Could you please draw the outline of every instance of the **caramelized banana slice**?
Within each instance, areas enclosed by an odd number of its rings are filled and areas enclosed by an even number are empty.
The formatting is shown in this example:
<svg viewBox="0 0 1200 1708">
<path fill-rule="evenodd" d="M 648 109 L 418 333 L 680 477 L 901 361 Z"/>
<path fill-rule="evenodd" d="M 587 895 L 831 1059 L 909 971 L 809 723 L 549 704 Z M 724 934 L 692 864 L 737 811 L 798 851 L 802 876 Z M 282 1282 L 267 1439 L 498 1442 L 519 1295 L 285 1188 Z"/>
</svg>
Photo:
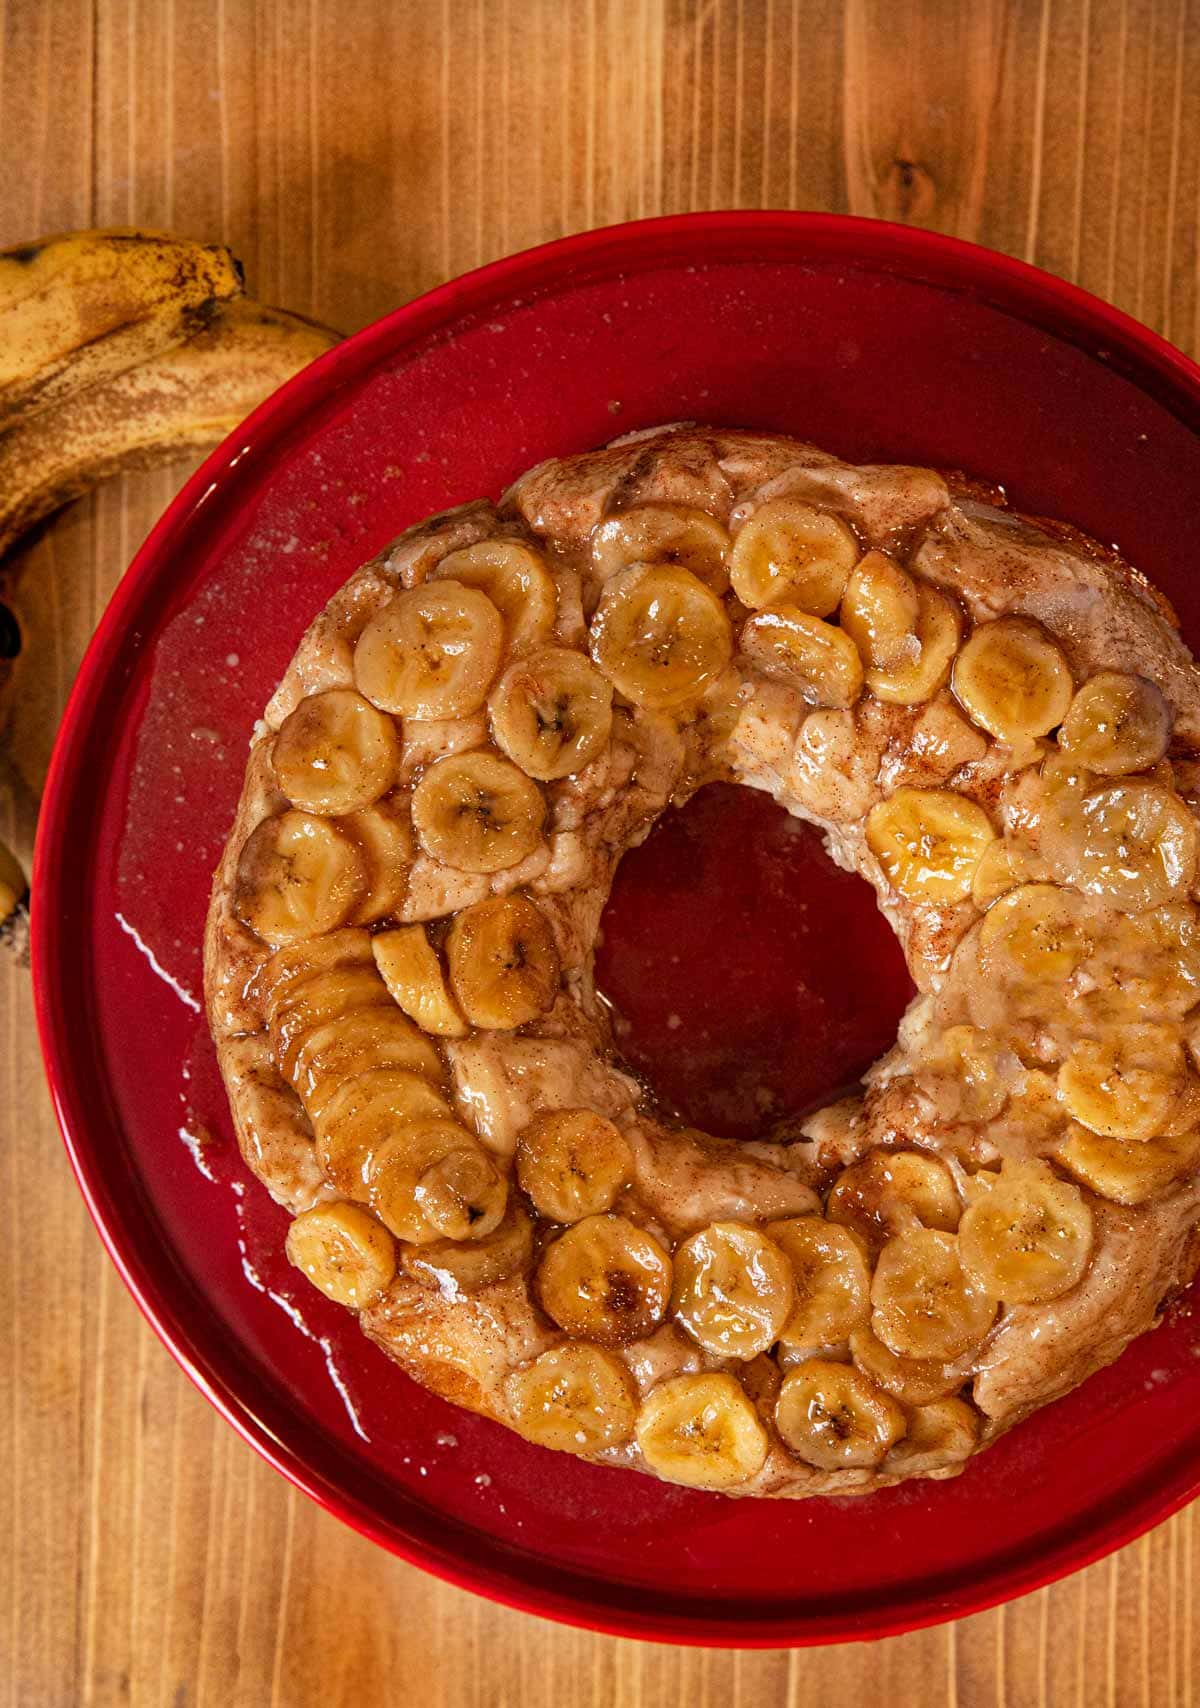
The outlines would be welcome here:
<svg viewBox="0 0 1200 1708">
<path fill-rule="evenodd" d="M 637 1394 L 631 1376 L 618 1359 L 601 1347 L 582 1342 L 566 1342 L 548 1350 L 523 1369 L 513 1372 L 506 1381 L 505 1392 L 509 1411 L 519 1432 L 534 1443 L 556 1450 L 587 1454 L 623 1444 L 632 1437 L 637 1415 Z"/>
<path fill-rule="evenodd" d="M 606 748 L 612 731 L 612 686 L 589 659 L 573 649 L 547 646 L 521 656 L 509 666 L 490 695 L 488 707 L 492 735 L 503 752 L 528 775 L 539 780 L 561 779 L 580 771 Z"/>
<path fill-rule="evenodd" d="M 985 847 L 972 877 L 971 896 L 974 903 L 981 911 L 989 908 L 993 901 L 1012 890 L 1022 882 L 1022 865 L 1010 845 L 999 837 Z"/>
<path fill-rule="evenodd" d="M 1008 1099 L 1009 1085 L 1002 1070 L 1000 1046 L 992 1034 L 970 1025 L 957 1025 L 948 1028 L 931 1040 L 915 1076 L 922 1091 L 933 1100 L 943 1118 L 950 1121 L 989 1121 L 1000 1113 Z M 955 1223 L 931 1222 L 924 1216 L 927 1225 L 954 1227 Z"/>
<path fill-rule="evenodd" d="M 872 1285 L 872 1331 L 886 1346 L 904 1358 L 953 1360 L 980 1344 L 996 1316 L 997 1300 L 963 1270 L 954 1233 L 921 1227 L 894 1237 L 881 1251 Z"/>
<path fill-rule="evenodd" d="M 1126 1205 L 1142 1204 L 1163 1195 L 1194 1174 L 1200 1163 L 1200 1132 L 1193 1131 L 1174 1137 L 1131 1142 L 1099 1135 L 1073 1122 L 1055 1153 L 1056 1160 L 1101 1197 Z"/>
<path fill-rule="evenodd" d="M 446 1239 L 404 1248 L 401 1259 L 403 1270 L 414 1279 L 450 1298 L 463 1294 L 473 1294 L 525 1272 L 532 1262 L 534 1242 L 533 1222 L 511 1194 L 504 1218 L 491 1234 L 464 1243 Z"/>
<path fill-rule="evenodd" d="M 853 1365 L 822 1359 L 809 1359 L 795 1368 L 784 1378 L 776 1408 L 776 1424 L 782 1439 L 794 1454 L 817 1469 L 868 1468 L 878 1465 L 905 1432 L 905 1414 L 900 1405 Z"/>
<path fill-rule="evenodd" d="M 443 864 L 468 873 L 490 874 L 517 865 L 540 845 L 546 805 L 538 787 L 513 763 L 491 752 L 476 750 L 447 756 L 426 769 L 412 793 L 412 818 L 418 841 L 426 853 Z"/>
<path fill-rule="evenodd" d="M 850 1350 L 855 1363 L 880 1386 L 906 1405 L 920 1406 L 956 1392 L 962 1385 L 965 1378 L 961 1366 L 935 1359 L 917 1359 L 899 1356 L 878 1339 L 869 1326 L 865 1324 L 854 1329 L 850 1336 Z"/>
<path fill-rule="evenodd" d="M 330 820 L 293 809 L 261 822 L 246 840 L 239 858 L 233 896 L 234 910 L 244 924 L 273 947 L 321 935 L 345 923 L 367 891 L 368 878 L 364 856 L 354 840 Z"/>
<path fill-rule="evenodd" d="M 392 1281 L 395 1271 L 395 1250 L 389 1233 L 365 1210 L 357 1204 L 340 1202 L 319 1205 L 297 1216 L 290 1225 L 286 1241 L 287 1259 L 330 1299 L 359 1311 L 374 1303 Z"/>
<path fill-rule="evenodd" d="M 1102 1040 L 1081 1039 L 1058 1071 L 1059 1098 L 1074 1119 L 1098 1134 L 1128 1141 L 1145 1141 L 1160 1136 L 1169 1126 L 1175 1107 L 1185 1088 L 1186 1063 L 1181 1038 L 1174 1027 L 1151 1023 L 1126 1025 Z"/>
<path fill-rule="evenodd" d="M 453 580 L 438 580 L 403 592 L 369 621 L 355 647 L 354 668 L 357 687 L 377 708 L 406 718 L 436 720 L 470 715 L 482 706 L 500 663 L 505 631 L 500 613 L 484 592 Z"/>
<path fill-rule="evenodd" d="M 782 1250 L 758 1230 L 735 1223 L 715 1223 L 684 1240 L 674 1255 L 673 1315 L 702 1348 L 715 1356 L 749 1359 L 773 1345 L 791 1314 L 796 1294 L 790 1263 Z"/>
<path fill-rule="evenodd" d="M 442 1238 L 465 1240 L 484 1238 L 499 1226 L 507 1203 L 507 1184 L 473 1134 L 454 1120 L 433 1116 L 409 1121 L 373 1149 L 367 1171 L 367 1185 L 371 1207 L 395 1236 L 412 1244 L 423 1244 Z"/>
<path fill-rule="evenodd" d="M 362 850 L 367 864 L 369 886 L 365 897 L 355 910 L 352 922 L 363 925 L 375 924 L 395 915 L 403 905 L 415 851 L 407 799 L 389 797 L 339 820 L 341 827 L 354 837 Z"/>
<path fill-rule="evenodd" d="M 431 579 L 451 578 L 468 588 L 481 590 L 492 602 L 502 615 L 510 653 L 538 643 L 551 631 L 557 616 L 557 597 L 554 579 L 544 560 L 531 547 L 514 540 L 491 538 L 448 554 L 433 571 Z"/>
<path fill-rule="evenodd" d="M 726 592 L 729 582 L 726 561 L 731 542 L 727 530 L 704 510 L 682 504 L 648 503 L 631 507 L 603 521 L 592 533 L 592 560 L 597 573 L 604 581 L 635 563 L 665 563 L 690 571 L 719 594 Z"/>
<path fill-rule="evenodd" d="M 779 603 L 759 612 L 746 623 L 741 633 L 741 649 L 763 673 L 796 688 L 809 705 L 833 708 L 847 708 L 859 698 L 863 685 L 863 665 L 853 640 L 842 630 L 789 603 Z"/>
<path fill-rule="evenodd" d="M 335 815 L 354 812 L 375 802 L 393 786 L 399 770 L 401 750 L 400 737 L 394 722 L 352 689 L 333 689 L 303 698 L 279 728 L 272 749 L 272 763 L 279 788 L 295 806 L 317 813 Z"/>
<path fill-rule="evenodd" d="M 519 1137 L 516 1153 L 516 1168 L 519 1184 L 541 1215 L 553 1221 L 569 1224 L 611 1209 L 634 1173 L 631 1148 L 619 1129 L 602 1115 L 585 1108 L 546 1111 L 536 1116 Z"/>
<path fill-rule="evenodd" d="M 1061 989 L 1094 950 L 1094 936 L 1085 905 L 1076 894 L 1051 884 L 1025 884 L 999 898 L 987 911 L 978 931 L 983 972 L 1009 983 L 1015 974 L 1036 987 L 1052 987 L 1061 999 Z"/>
<path fill-rule="evenodd" d="M 982 855 L 996 834 L 985 811 L 976 803 L 950 790 L 902 787 L 871 809 L 866 825 L 866 841 L 893 887 L 907 900 L 943 906 L 969 897 L 973 876 Z"/>
<path fill-rule="evenodd" d="M 840 610 L 840 624 L 854 641 L 864 662 L 866 687 L 880 700 L 892 704 L 917 704 L 933 698 L 946 681 L 961 638 L 961 619 L 957 608 L 950 598 L 925 582 L 917 582 L 882 553 L 872 552 L 860 562 L 849 580 Z"/>
<path fill-rule="evenodd" d="M 1079 765 L 1098 775 L 1119 776 L 1149 769 L 1165 757 L 1170 741 L 1172 722 L 1170 709 L 1159 688 L 1143 677 L 1117 672 L 1101 672 L 1085 683 L 1075 695 L 1057 736 L 1059 748 Z"/>
<path fill-rule="evenodd" d="M 1016 1162 L 1006 1159 L 996 1182 L 977 1196 L 964 1213 L 958 1234 L 960 1259 L 965 1273 L 989 1295 L 1006 1303 L 1039 1303 L 1058 1297 L 1076 1284 L 1087 1266 L 1093 1242 L 1092 1214 L 1079 1188 L 1059 1178 L 1045 1162 Z"/>
<path fill-rule="evenodd" d="M 318 973 L 352 967 L 371 967 L 371 938 L 365 930 L 342 929 L 311 940 L 301 940 L 279 947 L 262 967 L 255 980 L 255 988 L 262 1002 L 268 1023 L 273 1024 L 277 1009 L 286 1005 L 297 986 Z"/>
<path fill-rule="evenodd" d="M 827 1196 L 826 1215 L 829 1221 L 849 1228 L 862 1241 L 870 1255 L 876 1255 L 887 1240 L 917 1225 L 952 1231 L 958 1226 L 961 1208 L 952 1175 L 939 1159 L 921 1151 L 893 1151 L 878 1149 L 843 1170 Z"/>
<path fill-rule="evenodd" d="M 636 1427 L 636 1441 L 650 1470 L 672 1482 L 705 1489 L 726 1489 L 745 1483 L 758 1474 L 766 1460 L 769 1439 L 754 1406 L 734 1376 L 720 1371 L 677 1376 L 659 1384 L 643 1403 Z"/>
<path fill-rule="evenodd" d="M 1072 869 L 1063 875 L 1075 887 L 1130 911 L 1148 910 L 1185 896 L 1196 876 L 1198 823 L 1184 802 L 1169 790 L 1153 783 L 1137 781 L 1114 784 L 1085 796 L 1079 812 L 1080 833 Z"/>
<path fill-rule="evenodd" d="M 722 601 L 689 571 L 673 567 L 637 566 L 619 573 L 606 585 L 590 628 L 590 653 L 598 666 L 627 700 L 647 709 L 666 710 L 694 702 L 730 663 L 733 650 L 732 632 Z"/>
<path fill-rule="evenodd" d="M 369 1196 L 369 1179 L 374 1154 L 394 1135 L 412 1121 L 450 1115 L 449 1105 L 429 1077 L 410 1069 L 379 1067 L 347 1079 L 322 1101 L 320 1112 L 313 1115 L 317 1155 L 323 1171 L 335 1188 L 352 1198 L 365 1199 Z"/>
<path fill-rule="evenodd" d="M 273 1006 L 269 1027 L 276 1062 L 284 1078 L 293 1079 L 297 1054 L 312 1032 L 331 1022 L 340 1021 L 356 1010 L 391 1009 L 386 990 L 371 966 L 351 965 L 333 968 L 296 983 Z"/>
<path fill-rule="evenodd" d="M 978 625 L 955 660 L 952 678 L 952 692 L 976 724 L 1007 744 L 1018 744 L 1046 734 L 1061 723 L 1072 702 L 1074 686 L 1068 664 L 1061 650 L 1040 625 L 1029 618 L 1008 616 Z"/>
<path fill-rule="evenodd" d="M 551 1009 L 560 984 L 560 963 L 550 926 L 539 908 L 526 896 L 515 893 L 488 899 L 463 910 L 455 919 L 445 942 L 451 986 L 461 1010 L 472 1025 L 491 1030 L 512 1030 Z"/>
<path fill-rule="evenodd" d="M 778 1337 L 786 1346 L 813 1349 L 835 1346 L 847 1339 L 854 1328 L 866 1321 L 870 1311 L 870 1270 L 862 1242 L 851 1229 L 817 1216 L 807 1216 L 769 1223 L 767 1233 L 785 1254 L 791 1266 L 795 1288 L 795 1304 Z"/>
<path fill-rule="evenodd" d="M 537 1289 L 543 1309 L 568 1334 L 610 1346 L 632 1343 L 653 1331 L 665 1317 L 673 1281 L 671 1258 L 655 1238 L 624 1217 L 609 1214 L 590 1216 L 571 1226 L 545 1249 L 537 1275 Z"/>
<path fill-rule="evenodd" d="M 419 1073 L 436 1083 L 442 1075 L 442 1063 L 436 1048 L 394 1005 L 360 1008 L 307 1031 L 296 1048 L 291 1065 L 290 1080 L 313 1120 L 318 1117 L 333 1093 L 342 1083 L 358 1074 L 380 1068 L 400 1068 Z"/>
<path fill-rule="evenodd" d="M 967 1460 L 978 1446 L 981 1434 L 981 1419 L 972 1406 L 960 1398 L 943 1398 L 918 1407 L 908 1415 L 906 1436 L 889 1453 L 885 1469 L 909 1476 L 933 1476 L 951 1474 Z"/>
<path fill-rule="evenodd" d="M 735 535 L 730 565 L 730 578 L 734 591 L 743 604 L 756 611 L 783 598 L 817 616 L 824 617 L 837 609 L 851 571 L 861 555 L 859 545 L 851 529 L 837 517 L 796 499 L 781 498 L 762 504 Z"/>
<path fill-rule="evenodd" d="M 425 1032 L 440 1036 L 461 1037 L 467 1034 L 468 1028 L 460 1010 L 449 993 L 439 957 L 429 941 L 424 925 L 414 925 L 378 934 L 372 939 L 371 946 L 377 967 L 393 1000 Z"/>
</svg>

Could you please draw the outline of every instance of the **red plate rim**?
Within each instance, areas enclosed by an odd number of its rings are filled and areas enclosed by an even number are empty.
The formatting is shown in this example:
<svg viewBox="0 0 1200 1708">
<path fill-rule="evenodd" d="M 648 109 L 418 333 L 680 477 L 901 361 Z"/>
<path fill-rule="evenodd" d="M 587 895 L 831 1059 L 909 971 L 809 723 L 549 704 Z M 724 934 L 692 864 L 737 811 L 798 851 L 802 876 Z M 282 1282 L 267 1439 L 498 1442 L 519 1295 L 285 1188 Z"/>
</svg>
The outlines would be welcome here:
<svg viewBox="0 0 1200 1708">
<path fill-rule="evenodd" d="M 260 406 L 190 478 L 146 538 L 102 616 L 71 691 L 49 768 L 34 859 L 32 957 L 36 1019 L 49 1087 L 71 1167 L 106 1250 L 149 1324 L 198 1389 L 251 1446 L 291 1483 L 360 1533 L 444 1580 L 508 1606 L 597 1632 L 683 1644 L 743 1648 L 801 1646 L 894 1635 L 974 1613 L 1046 1585 L 1126 1544 L 1175 1513 L 1200 1491 L 1200 1464 L 1178 1470 L 1091 1532 L 934 1597 L 916 1590 L 868 1613 L 794 1619 L 601 1601 L 596 1581 L 561 1573 L 559 1589 L 445 1545 L 430 1532 L 399 1534 L 314 1467 L 238 1396 L 233 1367 L 219 1346 L 200 1347 L 180 1323 L 168 1290 L 115 1221 L 102 1159 L 90 1143 L 87 1101 L 62 997 L 73 970 L 69 946 L 61 939 L 55 901 L 72 860 L 64 833 L 93 712 L 122 655 L 135 656 L 146 643 L 129 622 L 171 550 L 239 465 L 261 465 L 314 399 L 361 380 L 377 362 L 442 331 L 496 299 L 541 296 L 566 281 L 687 258 L 796 258 L 798 240 L 815 260 L 866 266 L 974 295 L 1107 361 L 1194 430 L 1200 432 L 1200 367 L 1149 328 L 1092 294 L 1016 259 L 943 235 L 856 217 L 783 211 L 718 211 L 629 222 L 563 238 L 490 263 L 414 299 L 329 351 Z"/>
</svg>

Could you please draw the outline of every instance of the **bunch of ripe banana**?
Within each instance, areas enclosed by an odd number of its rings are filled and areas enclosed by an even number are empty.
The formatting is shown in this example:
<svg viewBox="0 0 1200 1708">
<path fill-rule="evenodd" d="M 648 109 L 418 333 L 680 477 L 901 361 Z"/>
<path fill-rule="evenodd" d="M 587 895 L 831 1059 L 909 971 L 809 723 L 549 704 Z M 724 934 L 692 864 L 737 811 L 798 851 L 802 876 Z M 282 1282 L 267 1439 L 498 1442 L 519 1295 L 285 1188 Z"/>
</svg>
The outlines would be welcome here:
<svg viewBox="0 0 1200 1708">
<path fill-rule="evenodd" d="M 338 340 L 336 332 L 245 297 L 242 268 L 228 248 L 134 229 L 70 233 L 0 253 L 0 557 L 34 524 L 110 475 L 217 445 L 264 398 Z M 0 943 L 23 954 L 27 946 L 28 894 L 24 873 L 12 852 L 0 840 Z M 0 601 L 0 692 L 19 648 L 19 631 L 10 610 Z"/>
</svg>

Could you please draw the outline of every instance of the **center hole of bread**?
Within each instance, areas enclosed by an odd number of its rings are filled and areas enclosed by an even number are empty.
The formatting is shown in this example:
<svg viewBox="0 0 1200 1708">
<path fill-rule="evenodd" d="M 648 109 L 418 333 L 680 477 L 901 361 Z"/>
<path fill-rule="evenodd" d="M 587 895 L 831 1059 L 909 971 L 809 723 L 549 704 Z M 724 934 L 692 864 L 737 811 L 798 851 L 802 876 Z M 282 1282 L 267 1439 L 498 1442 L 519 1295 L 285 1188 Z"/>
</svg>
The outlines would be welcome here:
<svg viewBox="0 0 1200 1708">
<path fill-rule="evenodd" d="M 623 857 L 604 916 L 596 958 L 597 985 L 612 1007 L 615 1041 L 629 1067 L 643 1077 L 664 1107 L 703 1130 L 735 1138 L 759 1137 L 777 1122 L 821 1106 L 849 1088 L 892 1043 L 913 987 L 898 943 L 865 881 L 834 866 L 818 831 L 791 817 L 766 796 L 743 787 L 718 783 L 702 790 L 683 808 L 666 812 L 644 844 Z"/>
</svg>

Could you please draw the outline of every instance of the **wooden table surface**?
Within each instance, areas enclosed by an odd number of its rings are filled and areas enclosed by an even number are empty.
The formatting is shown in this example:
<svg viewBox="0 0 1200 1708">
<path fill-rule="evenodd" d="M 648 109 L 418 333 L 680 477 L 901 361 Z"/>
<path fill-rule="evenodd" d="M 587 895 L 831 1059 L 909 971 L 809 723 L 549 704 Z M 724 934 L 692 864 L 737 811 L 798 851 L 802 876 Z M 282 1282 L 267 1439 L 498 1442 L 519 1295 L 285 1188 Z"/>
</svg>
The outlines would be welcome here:
<svg viewBox="0 0 1200 1708">
<path fill-rule="evenodd" d="M 1186 0 L 541 0 L 8 0 L 0 14 L 0 244 L 90 224 L 165 226 L 231 243 L 257 294 L 352 330 L 440 280 L 505 252 L 587 226 L 666 211 L 762 204 L 886 215 L 982 241 L 1080 281 L 1197 353 L 1200 168 L 1200 14 Z M 1200 1691 L 1200 1623 L 1192 1617 L 1200 1531 L 1189 1511 L 1108 1561 L 1003 1610 L 872 1646 L 754 1655 L 674 1650 L 581 1634 L 488 1605 L 383 1555 L 290 1490 L 202 1401 L 141 1321 L 90 1227 L 60 1147 L 35 1045 L 28 975 L 5 962 L 0 985 L 0 1702 L 34 1708 L 131 1703 L 138 1708 L 357 1708 L 360 1703 L 637 1705 L 920 1704 L 922 1708 L 1089 1704 L 1191 1704 Z M 90 631 L 119 574 L 184 471 L 126 480 L 64 514 L 17 566 L 25 650 L 18 700 L 0 744 L 0 833 L 27 851 L 54 726 Z"/>
</svg>

